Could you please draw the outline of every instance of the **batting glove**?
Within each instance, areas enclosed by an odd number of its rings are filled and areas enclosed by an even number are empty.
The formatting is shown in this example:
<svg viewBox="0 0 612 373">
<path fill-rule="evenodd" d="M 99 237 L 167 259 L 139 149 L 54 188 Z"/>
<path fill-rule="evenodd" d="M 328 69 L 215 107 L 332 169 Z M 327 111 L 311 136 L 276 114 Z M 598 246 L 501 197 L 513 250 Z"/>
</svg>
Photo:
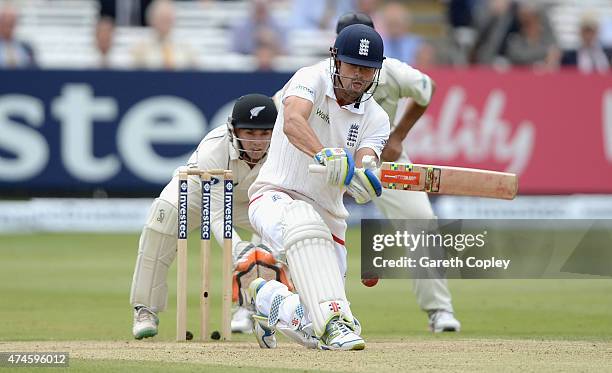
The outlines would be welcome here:
<svg viewBox="0 0 612 373">
<path fill-rule="evenodd" d="M 353 178 L 355 167 L 354 161 L 350 153 L 341 148 L 324 148 L 314 156 L 315 161 L 326 167 L 326 179 L 328 184 L 340 186 L 348 186 Z"/>
<path fill-rule="evenodd" d="M 372 170 L 365 168 L 356 168 L 354 172 L 354 176 L 347 188 L 347 192 L 353 197 L 358 204 L 364 204 L 371 201 L 373 198 L 380 197 L 382 193 L 382 185 L 380 181 L 376 176 Z"/>
</svg>

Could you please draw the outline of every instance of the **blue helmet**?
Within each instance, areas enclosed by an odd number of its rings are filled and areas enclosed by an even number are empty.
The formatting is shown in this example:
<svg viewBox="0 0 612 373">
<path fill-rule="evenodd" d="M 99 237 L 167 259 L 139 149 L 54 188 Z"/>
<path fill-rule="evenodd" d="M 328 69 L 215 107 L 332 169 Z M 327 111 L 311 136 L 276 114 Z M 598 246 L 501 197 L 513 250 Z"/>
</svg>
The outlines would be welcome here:
<svg viewBox="0 0 612 373">
<path fill-rule="evenodd" d="M 384 52 L 383 41 L 380 35 L 371 27 L 361 24 L 354 24 L 348 26 L 341 30 L 336 39 L 332 52 L 332 56 L 340 61 L 356 65 L 380 69 L 384 59 Z"/>
</svg>

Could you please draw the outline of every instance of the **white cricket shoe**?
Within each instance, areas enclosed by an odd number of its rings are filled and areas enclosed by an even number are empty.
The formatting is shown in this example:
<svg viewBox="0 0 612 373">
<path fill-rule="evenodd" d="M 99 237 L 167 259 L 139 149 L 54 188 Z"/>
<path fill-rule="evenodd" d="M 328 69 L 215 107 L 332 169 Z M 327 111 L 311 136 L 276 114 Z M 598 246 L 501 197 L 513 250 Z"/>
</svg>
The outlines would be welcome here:
<svg viewBox="0 0 612 373">
<path fill-rule="evenodd" d="M 155 313 L 146 306 L 138 306 L 134 308 L 133 330 L 133 334 L 136 340 L 140 340 L 144 338 L 154 337 L 158 332 L 159 319 Z"/>
<path fill-rule="evenodd" d="M 273 349 L 277 347 L 276 334 L 274 329 L 268 326 L 268 318 L 262 315 L 254 314 L 252 317 L 254 321 L 253 324 L 253 332 L 260 347 L 264 349 Z"/>
<path fill-rule="evenodd" d="M 252 315 L 253 323 L 253 332 L 260 347 L 267 349 L 272 349 L 277 347 L 277 343 L 274 329 L 269 327 L 268 322 L 268 317 L 257 312 Z M 257 293 L 266 282 L 263 278 L 257 278 L 249 284 L 248 293 L 252 305 L 255 305 Z"/>
<path fill-rule="evenodd" d="M 239 306 L 235 311 L 232 317 L 231 324 L 231 333 L 243 333 L 248 334 L 253 333 L 253 321 L 252 316 L 254 313 L 245 307 Z"/>
<path fill-rule="evenodd" d="M 312 329 L 312 323 L 302 327 L 295 328 L 286 326 L 280 322 L 276 325 L 276 329 L 282 334 L 291 340 L 309 349 L 319 349 L 319 339 L 314 335 L 314 331 Z"/>
<path fill-rule="evenodd" d="M 431 331 L 435 333 L 446 332 L 459 332 L 461 327 L 460 322 L 455 318 L 453 313 L 448 311 L 442 310 L 437 310 L 429 314 L 429 327 Z"/>
<path fill-rule="evenodd" d="M 355 333 L 354 329 L 354 325 L 341 320 L 337 317 L 335 317 L 327 324 L 325 333 L 321 338 L 319 342 L 319 348 L 325 350 L 363 350 L 365 347 L 365 340 Z"/>
</svg>

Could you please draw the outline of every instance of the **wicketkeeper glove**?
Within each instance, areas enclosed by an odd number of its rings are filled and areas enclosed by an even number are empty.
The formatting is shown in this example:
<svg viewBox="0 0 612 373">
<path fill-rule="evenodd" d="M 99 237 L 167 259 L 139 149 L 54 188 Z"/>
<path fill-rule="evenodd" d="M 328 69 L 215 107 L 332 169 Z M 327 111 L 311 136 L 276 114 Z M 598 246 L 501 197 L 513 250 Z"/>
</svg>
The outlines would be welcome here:
<svg viewBox="0 0 612 373">
<path fill-rule="evenodd" d="M 326 179 L 328 184 L 339 186 L 348 186 L 353 178 L 355 168 L 355 164 L 351 154 L 345 151 L 345 149 L 339 148 L 324 148 L 314 156 L 315 161 L 326 167 Z"/>
</svg>

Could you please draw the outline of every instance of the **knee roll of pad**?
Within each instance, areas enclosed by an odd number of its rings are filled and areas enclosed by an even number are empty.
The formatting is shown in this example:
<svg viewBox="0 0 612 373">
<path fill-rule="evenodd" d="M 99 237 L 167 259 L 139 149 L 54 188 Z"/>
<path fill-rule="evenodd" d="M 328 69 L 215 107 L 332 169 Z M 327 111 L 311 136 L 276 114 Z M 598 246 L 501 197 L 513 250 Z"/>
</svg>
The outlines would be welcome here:
<svg viewBox="0 0 612 373">
<path fill-rule="evenodd" d="M 312 206 L 305 202 L 295 200 L 286 206 L 283 214 L 282 223 L 284 245 L 286 250 L 292 247 L 296 243 L 308 239 L 320 239 L 325 240 L 332 244 L 333 241 L 331 232 L 322 219 Z"/>
<path fill-rule="evenodd" d="M 177 223 L 178 215 L 177 217 L 178 212 L 175 205 L 163 199 L 158 198 L 152 203 L 146 223 L 146 227 L 163 234 L 173 235 L 176 238 L 178 222 Z"/>
</svg>

